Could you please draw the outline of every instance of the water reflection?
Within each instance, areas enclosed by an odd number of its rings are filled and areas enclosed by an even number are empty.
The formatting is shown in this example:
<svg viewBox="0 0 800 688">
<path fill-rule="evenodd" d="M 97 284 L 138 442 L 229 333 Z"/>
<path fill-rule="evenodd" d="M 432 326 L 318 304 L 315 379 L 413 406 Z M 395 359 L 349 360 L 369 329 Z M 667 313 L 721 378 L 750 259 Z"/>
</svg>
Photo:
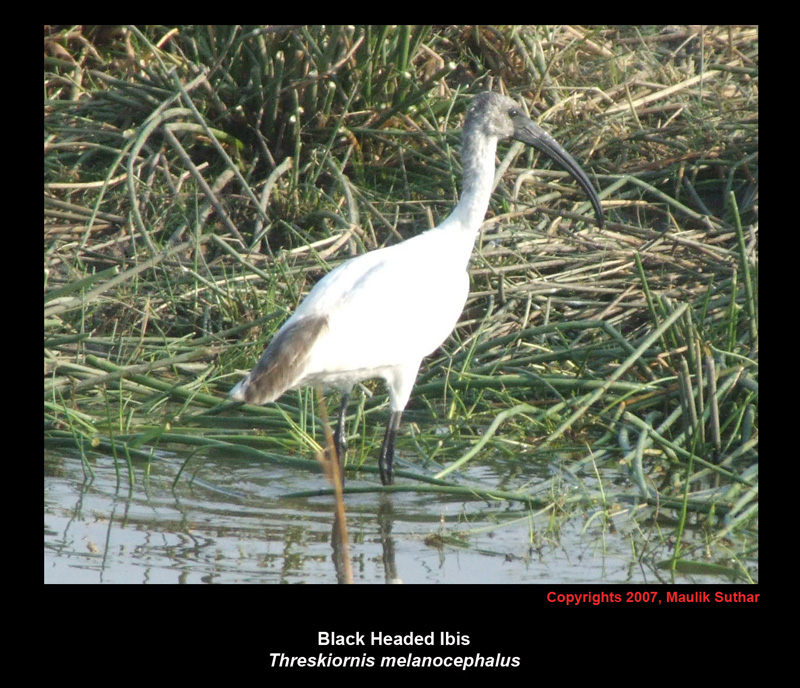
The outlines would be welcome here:
<svg viewBox="0 0 800 688">
<path fill-rule="evenodd" d="M 200 459 L 172 488 L 182 461 L 171 455 L 148 466 L 135 465 L 133 485 L 110 457 L 93 457 L 94 478 L 87 481 L 79 458 L 59 455 L 45 481 L 45 581 L 50 582 L 115 582 L 220 583 L 291 582 L 332 583 L 344 581 L 344 561 L 332 501 L 322 475 L 223 457 Z M 445 498 L 427 493 L 405 492 L 380 493 L 371 474 L 348 479 L 348 488 L 368 487 L 371 491 L 345 493 L 350 556 L 356 583 L 574 583 L 599 582 L 642 583 L 672 582 L 671 573 L 657 569 L 662 557 L 653 548 L 646 556 L 631 562 L 631 553 L 643 525 L 624 513 L 611 526 L 598 518 L 589 527 L 584 513 L 551 531 L 548 514 L 538 517 L 516 504 Z M 727 582 L 724 578 L 691 573 L 676 582 Z M 316 488 L 319 496 L 287 500 L 286 494 Z M 702 534 L 685 533 L 688 547 L 695 536 L 702 545 Z"/>
</svg>

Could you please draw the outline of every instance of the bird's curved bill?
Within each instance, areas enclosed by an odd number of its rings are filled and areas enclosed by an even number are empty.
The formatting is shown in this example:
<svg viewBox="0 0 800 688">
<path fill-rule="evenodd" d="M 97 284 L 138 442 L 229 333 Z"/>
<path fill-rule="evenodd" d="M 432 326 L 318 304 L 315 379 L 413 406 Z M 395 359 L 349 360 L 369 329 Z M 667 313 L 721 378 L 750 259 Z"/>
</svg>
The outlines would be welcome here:
<svg viewBox="0 0 800 688">
<path fill-rule="evenodd" d="M 536 124 L 527 118 L 521 116 L 514 122 L 515 126 L 513 138 L 529 145 L 543 153 L 555 161 L 570 173 L 590 199 L 596 215 L 598 226 L 602 228 L 604 221 L 603 211 L 600 201 L 592 184 L 577 162 L 564 149 L 556 140 Z"/>
</svg>

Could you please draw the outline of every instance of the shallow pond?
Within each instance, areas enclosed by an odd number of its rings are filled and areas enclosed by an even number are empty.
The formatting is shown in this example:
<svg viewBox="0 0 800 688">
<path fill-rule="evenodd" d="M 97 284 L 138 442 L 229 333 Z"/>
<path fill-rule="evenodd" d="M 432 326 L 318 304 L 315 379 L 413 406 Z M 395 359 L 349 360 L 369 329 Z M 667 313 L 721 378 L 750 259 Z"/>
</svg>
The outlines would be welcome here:
<svg viewBox="0 0 800 688">
<path fill-rule="evenodd" d="M 332 545 L 333 499 L 328 495 L 292 499 L 288 494 L 328 488 L 322 475 L 238 458 L 195 457 L 173 487 L 184 459 L 164 453 L 148 465 L 134 464 L 132 485 L 125 464 L 115 467 L 112 457 L 99 455 L 91 458 L 92 477 L 87 476 L 79 456 L 49 453 L 46 457 L 45 496 L 45 583 L 337 583 L 344 578 L 341 556 Z M 378 491 L 345 495 L 349 547 L 354 580 L 358 583 L 717 583 L 730 582 L 722 576 L 672 574 L 660 568 L 655 546 L 647 556 L 636 557 L 631 553 L 641 547 L 642 527 L 627 509 L 612 516 L 582 512 L 555 524 L 551 513 L 534 513 L 522 505 L 501 501 L 469 500 L 413 491 L 383 494 Z M 347 487 L 374 487 L 378 479 L 372 473 L 348 477 Z"/>
</svg>

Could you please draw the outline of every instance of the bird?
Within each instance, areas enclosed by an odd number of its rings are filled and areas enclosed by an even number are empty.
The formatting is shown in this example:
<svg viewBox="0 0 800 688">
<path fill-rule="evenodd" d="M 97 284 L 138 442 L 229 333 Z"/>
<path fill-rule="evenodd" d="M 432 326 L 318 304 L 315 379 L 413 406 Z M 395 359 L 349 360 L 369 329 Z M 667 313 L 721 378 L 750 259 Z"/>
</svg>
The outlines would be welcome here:
<svg viewBox="0 0 800 688">
<path fill-rule="evenodd" d="M 256 366 L 228 393 L 231 400 L 259 405 L 270 403 L 289 390 L 309 386 L 332 388 L 341 392 L 341 402 L 333 437 L 339 464 L 343 467 L 347 444 L 345 422 L 349 398 L 354 385 L 368 379 L 383 378 L 388 390 L 390 414 L 379 456 L 381 484 L 392 485 L 396 436 L 423 358 L 436 350 L 453 331 L 467 300 L 469 289 L 468 263 L 492 195 L 497 143 L 508 138 L 520 141 L 547 155 L 570 173 L 591 201 L 599 228 L 603 226 L 603 209 L 595 189 L 577 162 L 553 138 L 527 116 L 515 99 L 489 90 L 472 97 L 463 126 L 461 143 L 462 191 L 457 204 L 449 216 L 437 226 L 403 241 L 350 258 L 320 279 L 271 340 Z"/>
</svg>

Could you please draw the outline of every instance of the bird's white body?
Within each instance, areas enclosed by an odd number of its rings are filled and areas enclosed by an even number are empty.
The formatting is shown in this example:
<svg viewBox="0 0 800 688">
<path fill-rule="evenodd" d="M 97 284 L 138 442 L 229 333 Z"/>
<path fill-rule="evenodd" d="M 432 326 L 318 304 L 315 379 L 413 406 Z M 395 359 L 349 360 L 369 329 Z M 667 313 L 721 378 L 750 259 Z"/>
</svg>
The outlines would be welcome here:
<svg viewBox="0 0 800 688">
<path fill-rule="evenodd" d="M 546 151 L 571 171 L 592 200 L 600 224 L 603 214 L 590 183 L 573 159 L 545 132 L 519 112 L 513 100 L 492 92 L 475 96 L 465 123 L 462 150 L 464 177 L 462 195 L 456 208 L 440 225 L 406 241 L 352 258 L 322 278 L 280 329 L 251 373 L 231 390 L 231 399 L 261 404 L 273 401 L 286 390 L 311 385 L 337 388 L 345 394 L 336 435 L 340 462 L 345 446 L 342 434 L 347 394 L 356 382 L 372 378 L 383 378 L 388 386 L 392 416 L 381 453 L 381 476 L 384 483 L 391 483 L 394 440 L 401 414 L 408 401 L 422 359 L 439 347 L 455 327 L 469 293 L 467 266 L 475 240 L 487 210 L 493 185 L 497 140 L 515 137 Z"/>
<path fill-rule="evenodd" d="M 454 328 L 466 302 L 469 290 L 468 264 L 477 234 L 485 216 L 492 189 L 497 138 L 480 139 L 481 148 L 469 177 L 470 181 L 454 211 L 438 226 L 400 243 L 357 256 L 340 265 L 320 280 L 275 336 L 276 340 L 288 329 L 326 318 L 302 364 L 297 365 L 287 390 L 315 384 L 348 392 L 358 381 L 381 377 L 388 385 L 391 411 L 402 411 L 407 403 L 422 359 L 441 345 Z M 231 391 L 231 398 L 244 400 L 244 388 L 250 378 L 246 378 Z M 261 396 L 259 403 L 266 403 L 278 397 Z"/>
<path fill-rule="evenodd" d="M 344 263 L 320 280 L 283 327 L 287 327 L 305 318 L 325 315 L 328 325 L 322 328 L 292 388 L 313 385 L 331 386 L 346 391 L 359 381 L 377 377 L 388 381 L 392 410 L 402 410 L 407 403 L 421 360 L 440 346 L 453 329 L 463 309 L 469 290 L 467 259 L 454 252 L 452 232 L 437 228 L 401 243 L 359 256 Z"/>
</svg>

